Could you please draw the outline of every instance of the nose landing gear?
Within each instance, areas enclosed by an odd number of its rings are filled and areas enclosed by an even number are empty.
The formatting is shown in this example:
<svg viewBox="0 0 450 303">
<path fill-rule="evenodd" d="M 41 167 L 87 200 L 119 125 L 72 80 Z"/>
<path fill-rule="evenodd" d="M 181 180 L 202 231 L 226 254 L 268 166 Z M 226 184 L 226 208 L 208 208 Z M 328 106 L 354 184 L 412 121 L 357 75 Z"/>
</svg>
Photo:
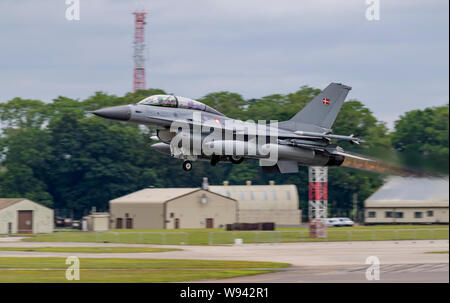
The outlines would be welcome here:
<svg viewBox="0 0 450 303">
<path fill-rule="evenodd" d="M 192 166 L 193 166 L 191 161 L 184 161 L 183 164 L 183 169 L 186 171 L 188 171 L 192 170 Z"/>
</svg>

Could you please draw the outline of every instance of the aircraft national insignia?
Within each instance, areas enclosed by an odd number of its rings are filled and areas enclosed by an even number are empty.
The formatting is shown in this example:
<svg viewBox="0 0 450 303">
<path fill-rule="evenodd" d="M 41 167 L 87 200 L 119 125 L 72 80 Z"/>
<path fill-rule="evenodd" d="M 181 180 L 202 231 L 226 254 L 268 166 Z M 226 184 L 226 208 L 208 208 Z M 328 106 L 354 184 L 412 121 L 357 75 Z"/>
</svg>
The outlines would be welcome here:
<svg viewBox="0 0 450 303">
<path fill-rule="evenodd" d="M 322 103 L 326 105 L 330 105 L 330 99 L 328 98 L 323 98 L 322 101 Z"/>
</svg>

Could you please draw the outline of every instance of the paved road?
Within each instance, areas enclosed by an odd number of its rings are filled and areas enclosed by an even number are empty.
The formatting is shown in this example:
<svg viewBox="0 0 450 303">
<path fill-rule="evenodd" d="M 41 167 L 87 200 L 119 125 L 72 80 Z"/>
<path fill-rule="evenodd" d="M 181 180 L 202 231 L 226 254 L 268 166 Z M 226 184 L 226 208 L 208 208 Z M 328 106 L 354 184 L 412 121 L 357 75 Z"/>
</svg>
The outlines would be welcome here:
<svg viewBox="0 0 450 303">
<path fill-rule="evenodd" d="M 102 247 L 109 246 L 159 247 L 180 248 L 184 251 L 177 251 L 154 253 L 110 253 L 100 254 L 76 253 L 80 258 L 92 257 L 103 258 L 107 257 L 116 258 L 156 258 L 191 259 L 222 260 L 237 260 L 260 261 L 285 262 L 297 266 L 313 266 L 364 265 L 367 257 L 372 256 L 377 256 L 382 264 L 413 264 L 436 263 L 449 263 L 448 254 L 429 254 L 425 252 L 436 251 L 449 251 L 449 240 L 440 240 L 430 241 L 422 240 L 420 241 L 381 241 L 302 243 L 254 244 L 211 246 L 163 245 L 117 244 L 107 243 L 81 243 L 51 242 L 47 243 L 33 242 L 16 242 L 0 243 L 0 247 L 78 247 L 83 246 Z M 21 256 L 62 257 L 72 255 L 74 253 L 24 252 L 0 251 L 0 257 L 13 256 Z"/>
<path fill-rule="evenodd" d="M 31 242 L 0 242 L 0 247 L 49 247 L 54 246 L 61 247 L 100 246 L 171 247 L 184 249 L 177 251 L 154 253 L 112 253 L 98 254 L 76 253 L 79 258 L 150 258 L 173 259 L 236 260 L 284 262 L 294 265 L 290 269 L 270 274 L 224 280 L 223 282 L 357 282 L 365 282 L 366 260 L 368 256 L 375 256 L 381 261 L 381 282 L 449 282 L 449 254 L 428 254 L 427 252 L 449 250 L 449 240 L 421 240 L 419 241 L 388 241 L 304 243 L 252 244 L 215 246 L 159 245 L 120 244 L 106 243 L 79 243 L 51 242 L 47 243 Z M 48 253 L 0 251 L 0 257 L 67 257 L 75 253 Z"/>
<path fill-rule="evenodd" d="M 4 237 L 0 237 L 0 243 L 3 242 L 15 242 L 20 241 L 25 237 L 11 237 L 8 236 Z"/>
<path fill-rule="evenodd" d="M 449 263 L 432 263 L 428 264 L 392 264 L 380 266 L 380 280 L 366 280 L 366 272 L 368 265 L 364 266 L 327 266 L 305 267 L 293 267 L 275 273 L 236 278 L 217 280 L 207 280 L 199 282 L 213 283 L 217 282 L 224 283 L 376 283 L 380 282 L 385 283 L 449 283 Z"/>
</svg>

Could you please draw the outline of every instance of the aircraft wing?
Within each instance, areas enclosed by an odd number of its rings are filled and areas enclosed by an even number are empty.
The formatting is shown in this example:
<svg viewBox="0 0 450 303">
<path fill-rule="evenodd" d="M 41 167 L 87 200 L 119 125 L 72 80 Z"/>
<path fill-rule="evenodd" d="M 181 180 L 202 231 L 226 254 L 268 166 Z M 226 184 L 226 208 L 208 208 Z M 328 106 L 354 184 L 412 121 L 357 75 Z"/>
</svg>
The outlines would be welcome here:
<svg viewBox="0 0 450 303">
<path fill-rule="evenodd" d="M 261 125 L 244 122 L 240 123 L 227 125 L 223 120 L 210 120 L 199 122 L 201 121 L 185 120 L 177 120 L 162 118 L 161 117 L 157 118 L 152 117 L 153 120 L 157 120 L 161 122 L 167 123 L 167 126 L 173 122 L 177 122 L 181 124 L 185 123 L 192 127 L 192 126 L 203 127 L 208 127 L 221 128 L 232 132 L 237 135 L 257 136 L 262 134 L 266 136 L 278 137 L 282 138 L 301 139 L 321 140 L 322 138 L 317 136 L 313 136 L 299 135 L 289 131 L 273 127 L 266 125 Z"/>
<path fill-rule="evenodd" d="M 169 125 L 174 122 L 185 123 L 191 126 L 196 126 L 201 128 L 208 127 L 221 128 L 225 130 L 230 131 L 237 135 L 257 136 L 260 135 L 269 136 L 286 139 L 304 139 L 314 141 L 345 140 L 357 144 L 364 141 L 352 135 L 350 136 L 344 136 L 320 133 L 298 131 L 294 132 L 278 128 L 268 125 L 260 125 L 252 123 L 240 121 L 234 124 L 227 125 L 224 120 L 217 119 L 204 121 L 182 120 L 177 120 L 162 118 L 161 117 L 157 118 L 152 117 L 153 120 L 157 120 L 166 124 Z"/>
</svg>

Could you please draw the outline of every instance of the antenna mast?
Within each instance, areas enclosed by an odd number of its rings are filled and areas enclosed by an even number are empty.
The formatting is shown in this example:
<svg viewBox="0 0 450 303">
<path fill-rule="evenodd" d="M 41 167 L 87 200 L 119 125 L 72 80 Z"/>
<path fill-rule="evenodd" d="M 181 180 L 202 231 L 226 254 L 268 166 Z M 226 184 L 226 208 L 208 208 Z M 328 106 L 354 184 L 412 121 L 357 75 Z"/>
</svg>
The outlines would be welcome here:
<svg viewBox="0 0 450 303">
<path fill-rule="evenodd" d="M 134 48 L 134 70 L 133 93 L 137 90 L 146 88 L 145 77 L 145 58 L 144 54 L 145 50 L 145 34 L 144 30 L 146 22 L 145 21 L 145 14 L 149 13 L 146 11 L 134 11 L 133 13 L 135 16 L 135 25 Z"/>
<path fill-rule="evenodd" d="M 310 166 L 309 171 L 309 219 L 310 237 L 315 238 L 326 238 L 327 236 L 326 224 L 328 200 L 328 194 L 327 190 L 328 180 L 328 167 Z"/>
</svg>

